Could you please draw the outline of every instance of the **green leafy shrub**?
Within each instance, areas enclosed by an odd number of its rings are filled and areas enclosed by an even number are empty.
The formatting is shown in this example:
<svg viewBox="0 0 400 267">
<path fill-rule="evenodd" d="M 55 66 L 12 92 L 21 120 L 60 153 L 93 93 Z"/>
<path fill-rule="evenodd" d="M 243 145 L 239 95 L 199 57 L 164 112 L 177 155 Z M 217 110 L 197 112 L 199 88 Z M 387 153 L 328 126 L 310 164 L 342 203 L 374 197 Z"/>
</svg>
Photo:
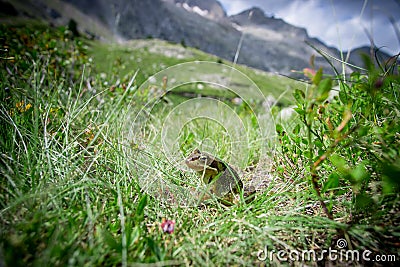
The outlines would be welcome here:
<svg viewBox="0 0 400 267">
<path fill-rule="evenodd" d="M 337 200 L 341 195 L 350 203 L 346 221 L 349 226 L 354 224 L 381 225 L 381 232 L 391 232 L 400 222 L 399 212 L 393 214 L 393 210 L 398 210 L 400 187 L 400 104 L 399 100 L 400 84 L 398 56 L 393 58 L 385 67 L 376 67 L 368 57 L 364 57 L 367 68 L 363 71 L 353 72 L 346 82 L 342 76 L 338 79 L 340 89 L 338 93 L 330 96 L 336 81 L 333 77 L 324 77 L 321 70 L 315 71 L 308 69 L 304 73 L 310 77 L 310 84 L 305 91 L 295 89 L 294 96 L 298 118 L 297 123 L 289 129 L 278 123 L 276 129 L 287 166 L 296 166 L 296 170 L 305 170 L 304 177 L 310 185 L 306 190 L 311 192 L 319 201 L 326 216 L 331 219 L 335 219 L 334 209 L 346 204 Z M 347 234 L 341 228 L 339 234 Z"/>
</svg>

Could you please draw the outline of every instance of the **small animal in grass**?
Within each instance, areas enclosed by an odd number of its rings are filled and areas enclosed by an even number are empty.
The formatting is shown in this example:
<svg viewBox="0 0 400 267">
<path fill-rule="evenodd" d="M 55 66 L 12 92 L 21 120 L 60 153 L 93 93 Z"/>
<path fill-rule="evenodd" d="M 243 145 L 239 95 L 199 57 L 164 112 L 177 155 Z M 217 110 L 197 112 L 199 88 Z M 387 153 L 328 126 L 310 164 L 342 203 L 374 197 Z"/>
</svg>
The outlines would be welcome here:
<svg viewBox="0 0 400 267">
<path fill-rule="evenodd" d="M 231 166 L 222 160 L 206 152 L 202 152 L 198 149 L 196 149 L 186 158 L 185 163 L 188 167 L 196 171 L 202 176 L 204 184 L 209 186 L 211 194 L 215 195 L 219 199 L 225 204 L 230 204 L 234 203 L 237 195 L 243 188 L 243 184 L 239 176 L 232 166 Z M 246 191 L 244 195 L 247 195 Z"/>
</svg>

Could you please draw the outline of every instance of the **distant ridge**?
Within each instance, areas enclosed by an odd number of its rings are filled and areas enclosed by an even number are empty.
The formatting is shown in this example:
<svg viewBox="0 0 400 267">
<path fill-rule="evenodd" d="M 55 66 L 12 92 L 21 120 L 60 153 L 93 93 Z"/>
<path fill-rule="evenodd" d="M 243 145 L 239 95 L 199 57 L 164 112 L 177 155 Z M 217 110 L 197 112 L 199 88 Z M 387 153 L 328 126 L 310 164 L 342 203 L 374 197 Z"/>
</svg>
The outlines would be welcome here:
<svg viewBox="0 0 400 267">
<path fill-rule="evenodd" d="M 326 73 L 333 73 L 332 68 L 307 42 L 336 58 L 341 58 L 338 50 L 326 45 L 318 39 L 309 37 L 305 29 L 291 25 L 280 19 L 265 15 L 264 11 L 259 8 L 252 8 L 235 15 L 228 16 L 220 3 L 215 0 L 153 0 L 149 1 L 137 0 L 117 0 L 113 1 L 103 0 L 40 0 L 36 1 L 27 0 L 25 4 L 35 6 L 35 11 L 39 17 L 46 19 L 56 24 L 71 18 L 77 20 L 79 28 L 96 36 L 100 36 L 112 34 L 116 37 L 127 40 L 134 39 L 157 38 L 196 48 L 228 60 L 234 59 L 240 40 L 242 41 L 237 62 L 252 67 L 268 71 L 296 77 L 302 77 L 301 71 L 309 65 L 309 60 L 312 55 L 316 55 L 316 68 L 322 67 Z M 350 62 L 356 65 L 362 64 L 358 51 L 366 51 L 370 48 L 360 48 L 354 50 L 350 55 Z M 336 68 L 341 69 L 341 64 L 337 61 L 332 61 Z M 65 13 L 65 6 L 73 6 L 69 13 Z M 49 10 L 61 17 L 55 18 L 49 15 Z M 21 9 L 21 4 L 14 6 L 16 10 Z M 390 56 L 382 52 L 382 56 L 387 58 Z M 28 12 L 29 8 L 25 8 L 24 13 Z M 93 27 L 97 23 L 98 28 Z"/>
</svg>

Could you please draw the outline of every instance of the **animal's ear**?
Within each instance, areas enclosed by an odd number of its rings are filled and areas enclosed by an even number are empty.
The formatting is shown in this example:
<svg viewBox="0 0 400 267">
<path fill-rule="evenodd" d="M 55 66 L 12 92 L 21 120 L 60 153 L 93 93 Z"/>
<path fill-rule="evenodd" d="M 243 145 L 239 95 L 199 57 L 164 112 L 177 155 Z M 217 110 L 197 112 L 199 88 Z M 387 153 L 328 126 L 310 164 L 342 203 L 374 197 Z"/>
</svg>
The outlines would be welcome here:
<svg viewBox="0 0 400 267">
<path fill-rule="evenodd" d="M 193 152 L 193 153 L 197 153 L 200 154 L 201 153 L 199 149 L 197 147 Z"/>
</svg>

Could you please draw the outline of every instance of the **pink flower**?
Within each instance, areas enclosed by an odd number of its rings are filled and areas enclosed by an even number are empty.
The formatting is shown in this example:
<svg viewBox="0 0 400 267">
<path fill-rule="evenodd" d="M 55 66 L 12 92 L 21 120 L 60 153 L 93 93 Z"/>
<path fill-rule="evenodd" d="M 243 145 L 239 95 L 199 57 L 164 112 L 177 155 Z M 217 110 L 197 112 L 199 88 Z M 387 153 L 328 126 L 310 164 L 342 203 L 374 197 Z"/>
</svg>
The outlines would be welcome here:
<svg viewBox="0 0 400 267">
<path fill-rule="evenodd" d="M 311 79 L 313 79 L 314 75 L 315 77 L 316 71 L 314 69 L 308 68 L 304 68 L 303 71 L 304 75 Z"/>
<path fill-rule="evenodd" d="M 163 217 L 161 225 L 161 229 L 162 229 L 164 233 L 168 233 L 169 234 L 173 233 L 174 230 L 175 220 L 167 220 L 164 218 Z"/>
</svg>

